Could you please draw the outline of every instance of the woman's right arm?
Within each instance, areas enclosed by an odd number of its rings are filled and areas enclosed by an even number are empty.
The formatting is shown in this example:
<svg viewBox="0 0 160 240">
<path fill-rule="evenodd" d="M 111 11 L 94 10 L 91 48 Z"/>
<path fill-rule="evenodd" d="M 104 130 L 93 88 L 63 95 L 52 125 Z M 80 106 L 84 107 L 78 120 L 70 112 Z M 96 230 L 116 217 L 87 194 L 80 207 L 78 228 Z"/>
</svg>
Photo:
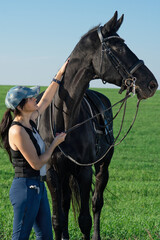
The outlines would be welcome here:
<svg viewBox="0 0 160 240">
<path fill-rule="evenodd" d="M 19 150 L 24 157 L 33 169 L 38 170 L 45 164 L 47 163 L 53 152 L 56 147 L 65 140 L 66 134 L 64 133 L 59 134 L 53 141 L 50 146 L 42 155 L 38 156 L 35 147 L 32 142 L 27 132 L 22 127 L 15 125 L 10 128 L 9 135 L 9 142 L 11 147 L 15 150 Z"/>
</svg>

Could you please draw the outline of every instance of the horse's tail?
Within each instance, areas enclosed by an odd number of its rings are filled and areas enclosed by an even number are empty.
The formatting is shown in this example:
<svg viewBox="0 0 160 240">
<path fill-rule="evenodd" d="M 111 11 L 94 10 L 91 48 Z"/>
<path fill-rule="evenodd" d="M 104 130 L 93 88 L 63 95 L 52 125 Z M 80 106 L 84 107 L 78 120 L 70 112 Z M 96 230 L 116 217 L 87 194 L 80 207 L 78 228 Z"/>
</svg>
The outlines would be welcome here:
<svg viewBox="0 0 160 240">
<path fill-rule="evenodd" d="M 75 220 L 77 220 L 77 216 L 79 215 L 81 206 L 81 202 L 80 191 L 78 183 L 76 179 L 73 175 L 71 175 L 69 181 L 70 188 L 72 193 L 71 199 L 72 203 L 72 207 L 74 215 Z M 95 184 L 92 180 L 92 185 L 90 193 L 89 204 L 89 208 L 91 208 L 91 205 L 92 201 L 91 201 L 94 190 L 94 188 L 93 190 Z"/>
</svg>

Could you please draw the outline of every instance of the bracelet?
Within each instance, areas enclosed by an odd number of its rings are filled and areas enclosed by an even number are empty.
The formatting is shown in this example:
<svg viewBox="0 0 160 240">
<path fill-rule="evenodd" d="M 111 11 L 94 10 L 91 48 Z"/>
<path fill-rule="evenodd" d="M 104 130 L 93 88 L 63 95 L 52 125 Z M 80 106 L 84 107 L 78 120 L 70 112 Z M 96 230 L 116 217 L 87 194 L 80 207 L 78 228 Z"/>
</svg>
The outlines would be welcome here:
<svg viewBox="0 0 160 240">
<path fill-rule="evenodd" d="M 51 83 L 54 82 L 55 82 L 60 85 L 61 81 L 54 78 L 53 78 L 51 82 Z"/>
</svg>

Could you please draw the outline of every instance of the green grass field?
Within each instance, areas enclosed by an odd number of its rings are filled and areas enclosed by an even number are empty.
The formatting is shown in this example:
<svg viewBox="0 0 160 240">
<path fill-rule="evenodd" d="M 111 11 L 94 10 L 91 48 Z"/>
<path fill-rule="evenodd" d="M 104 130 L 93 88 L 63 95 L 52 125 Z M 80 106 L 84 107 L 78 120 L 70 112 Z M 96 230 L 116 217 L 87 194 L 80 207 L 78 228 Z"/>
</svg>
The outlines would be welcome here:
<svg viewBox="0 0 160 240">
<path fill-rule="evenodd" d="M 160 113 L 160 91 L 158 90 L 154 97 L 141 102 L 139 112 L 135 123 L 131 131 L 125 140 L 119 145 L 115 149 L 114 155 L 109 168 L 110 174 L 109 182 L 104 194 L 104 205 L 101 216 L 101 236 L 102 240 L 133 240 L 156 240 L 160 239 L 160 155 L 159 151 L 160 139 L 160 129 L 159 125 Z M 13 169 L 5 152 L 0 149 L 0 191 L 1 195 L 0 200 L 0 240 L 11 240 L 13 214 L 12 207 L 9 200 L 9 191 L 14 174 Z M 120 139 L 124 135 L 131 123 L 135 113 L 137 99 L 134 97 L 128 100 L 126 116 L 122 133 Z M 71 209 L 69 222 L 70 236 L 70 240 L 81 240 L 82 236 L 77 223 L 74 219 L 73 214 Z M 112 104 L 124 97 L 124 94 L 118 95 L 118 89 L 96 89 L 110 98 Z M 7 90 L 11 86 L 0 86 L 0 119 L 2 118 L 2 114 L 5 110 L 4 99 Z M 114 121 L 114 135 L 116 136 L 120 126 L 122 114 Z M 31 233 L 30 240 L 35 239 L 34 232 Z M 114 114 L 118 108 L 113 109 Z M 51 203 L 50 194 L 48 192 L 49 199 Z M 93 228 L 91 234 L 93 233 Z"/>
</svg>

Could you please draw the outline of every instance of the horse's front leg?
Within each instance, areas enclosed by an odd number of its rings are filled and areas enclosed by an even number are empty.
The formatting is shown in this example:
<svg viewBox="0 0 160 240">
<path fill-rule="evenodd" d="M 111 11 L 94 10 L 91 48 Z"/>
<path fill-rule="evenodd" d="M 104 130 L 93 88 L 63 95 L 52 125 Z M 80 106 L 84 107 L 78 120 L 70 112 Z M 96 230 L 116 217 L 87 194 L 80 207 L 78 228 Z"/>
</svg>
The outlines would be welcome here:
<svg viewBox="0 0 160 240">
<path fill-rule="evenodd" d="M 92 205 L 94 221 L 94 233 L 92 239 L 93 240 L 100 240 L 100 218 L 101 210 L 103 206 L 103 192 L 107 184 L 108 180 L 108 169 L 105 169 L 105 172 L 104 169 L 104 163 L 100 166 L 99 171 L 96 175 L 96 180 L 94 194 L 92 198 Z"/>
<path fill-rule="evenodd" d="M 99 240 L 101 239 L 100 234 L 100 216 L 103 205 L 103 193 L 108 181 L 109 177 L 108 166 L 110 161 L 108 161 L 108 159 L 105 159 L 104 162 L 95 166 L 96 172 L 96 180 L 94 193 L 92 199 L 92 205 L 94 221 L 94 233 L 92 239 L 93 240 Z M 111 153 L 110 153 L 111 155 L 113 154 Z M 112 158 L 108 158 L 110 159 Z"/>
<path fill-rule="evenodd" d="M 54 167 L 50 167 L 47 172 L 47 184 L 51 194 L 52 202 L 52 207 L 53 211 L 52 214 L 52 222 L 55 234 L 55 240 L 60 240 L 62 239 L 62 235 L 64 222 L 64 218 L 61 207 L 61 194 L 60 185 L 58 181 L 58 177 L 57 174 L 53 168 Z"/>
<path fill-rule="evenodd" d="M 63 229 L 62 240 L 69 240 L 68 222 L 68 217 L 70 206 L 71 195 L 71 191 L 69 185 L 69 177 L 67 177 L 63 179 L 62 188 L 62 207 L 64 215 L 64 225 Z"/>
<path fill-rule="evenodd" d="M 78 178 L 78 182 L 80 190 L 81 205 L 80 214 L 78 220 L 79 220 L 79 224 L 81 231 L 83 234 L 83 236 L 84 240 L 90 240 L 90 232 L 92 224 L 92 221 L 89 209 L 89 202 L 90 194 L 92 179 L 92 168 L 90 167 L 86 167 L 81 169 L 80 174 Z"/>
</svg>

